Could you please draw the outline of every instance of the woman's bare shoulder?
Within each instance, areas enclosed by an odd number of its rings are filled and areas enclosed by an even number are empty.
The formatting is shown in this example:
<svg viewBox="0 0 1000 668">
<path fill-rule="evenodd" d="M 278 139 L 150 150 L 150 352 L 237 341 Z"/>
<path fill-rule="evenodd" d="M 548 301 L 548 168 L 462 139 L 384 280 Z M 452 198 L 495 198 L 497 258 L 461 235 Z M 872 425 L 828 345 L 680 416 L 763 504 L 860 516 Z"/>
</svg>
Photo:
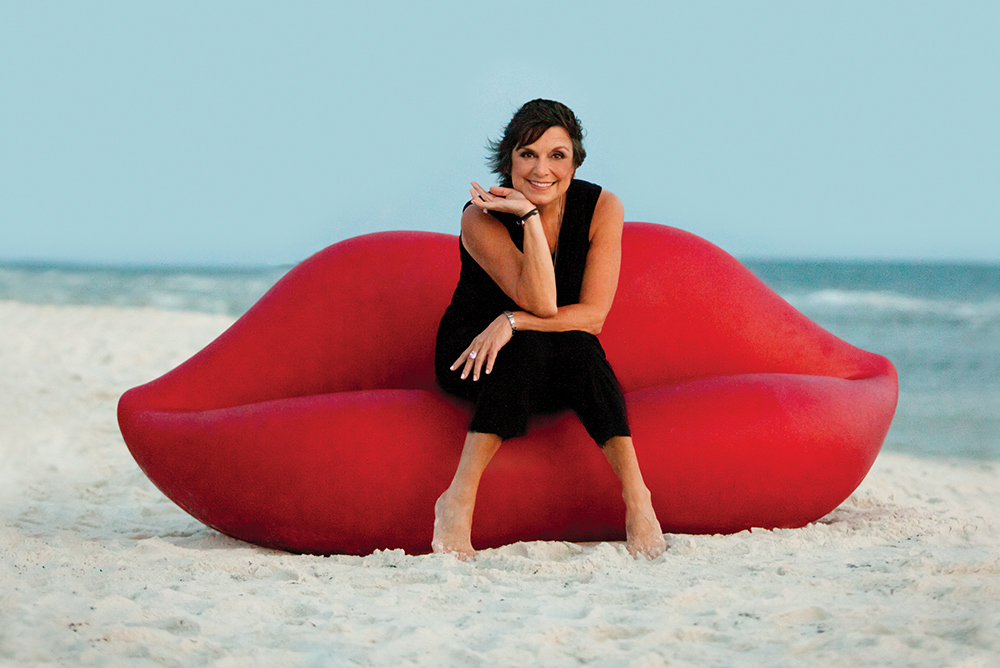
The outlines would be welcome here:
<svg viewBox="0 0 1000 668">
<path fill-rule="evenodd" d="M 592 220 L 590 237 L 592 241 L 596 234 L 610 232 L 620 237 L 624 219 L 624 207 L 619 197 L 609 190 L 603 188 L 597 200 Z"/>
<path fill-rule="evenodd" d="M 599 213 L 604 214 L 617 214 L 624 215 L 624 207 L 622 202 L 616 194 L 606 188 L 602 188 L 595 209 L 595 216 Z"/>
</svg>

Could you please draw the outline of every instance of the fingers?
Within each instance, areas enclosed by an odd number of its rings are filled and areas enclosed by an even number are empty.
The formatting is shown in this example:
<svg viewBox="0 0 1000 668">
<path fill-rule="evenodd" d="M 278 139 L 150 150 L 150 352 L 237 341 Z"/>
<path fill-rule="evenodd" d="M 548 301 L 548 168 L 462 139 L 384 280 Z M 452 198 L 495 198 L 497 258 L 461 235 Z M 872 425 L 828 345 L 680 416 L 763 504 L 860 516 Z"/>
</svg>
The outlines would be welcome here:
<svg viewBox="0 0 1000 668">
<path fill-rule="evenodd" d="M 476 342 L 469 346 L 450 368 L 453 371 L 462 366 L 461 379 L 466 379 L 472 372 L 473 380 L 478 380 L 482 361 L 478 352 L 475 348 Z"/>
<path fill-rule="evenodd" d="M 491 373 L 493 369 L 494 363 L 497 357 L 498 351 L 494 350 L 488 354 L 484 365 L 485 369 L 485 372 L 487 375 Z"/>
<path fill-rule="evenodd" d="M 483 367 L 484 361 L 489 355 L 480 355 L 476 357 L 473 373 L 473 381 L 478 381 L 480 376 L 481 371 Z"/>
<path fill-rule="evenodd" d="M 503 209 L 502 203 L 508 201 L 508 197 L 513 196 L 514 199 L 523 199 L 523 196 L 517 191 L 510 188 L 495 186 L 486 189 L 476 182 L 471 182 L 472 187 L 469 192 L 473 203 L 483 209 L 490 210 Z"/>
<path fill-rule="evenodd" d="M 461 379 L 467 379 L 471 373 L 473 381 L 479 380 L 481 372 L 488 374 L 492 372 L 496 359 L 500 351 L 510 339 L 512 331 L 506 315 L 500 315 L 478 336 L 471 343 L 455 361 L 450 368 L 453 372 L 462 366 Z"/>
<path fill-rule="evenodd" d="M 482 371 L 486 374 L 491 374 L 496 359 L 498 351 L 494 349 L 489 349 L 483 346 L 483 351 L 476 350 L 474 342 L 450 367 L 453 372 L 462 365 L 461 379 L 466 379 L 471 373 L 473 381 L 477 381 Z"/>
<path fill-rule="evenodd" d="M 472 202 L 483 211 L 493 211 L 503 209 L 504 198 L 498 198 L 477 184 L 473 183 L 475 187 L 469 190 Z"/>
<path fill-rule="evenodd" d="M 471 182 L 472 187 L 470 190 L 470 194 L 474 203 L 482 207 L 491 202 L 494 201 L 495 197 L 475 181 Z"/>
</svg>

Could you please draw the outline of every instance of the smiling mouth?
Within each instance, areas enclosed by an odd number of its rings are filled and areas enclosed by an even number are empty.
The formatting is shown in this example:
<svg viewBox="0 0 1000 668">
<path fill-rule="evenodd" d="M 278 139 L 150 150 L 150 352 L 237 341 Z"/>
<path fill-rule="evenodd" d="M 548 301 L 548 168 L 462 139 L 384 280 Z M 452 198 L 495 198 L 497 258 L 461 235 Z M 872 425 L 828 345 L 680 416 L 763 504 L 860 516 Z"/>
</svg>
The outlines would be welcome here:
<svg viewBox="0 0 1000 668">
<path fill-rule="evenodd" d="M 555 182 L 540 182 L 528 180 L 529 183 L 534 187 L 540 189 L 545 189 L 551 187 Z"/>
</svg>

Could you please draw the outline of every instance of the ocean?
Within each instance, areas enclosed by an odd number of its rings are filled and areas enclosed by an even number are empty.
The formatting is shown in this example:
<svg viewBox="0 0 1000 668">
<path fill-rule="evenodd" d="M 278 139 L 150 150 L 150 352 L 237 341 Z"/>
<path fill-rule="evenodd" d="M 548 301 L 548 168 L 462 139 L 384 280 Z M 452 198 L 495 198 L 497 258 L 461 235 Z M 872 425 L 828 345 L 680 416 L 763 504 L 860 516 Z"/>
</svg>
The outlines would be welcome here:
<svg viewBox="0 0 1000 668">
<path fill-rule="evenodd" d="M 1000 459 L 1000 264 L 949 264 L 855 261 L 818 262 L 798 261 L 748 261 L 744 264 L 800 311 L 837 336 L 861 348 L 887 356 L 899 373 L 900 395 L 897 411 L 884 448 L 918 455 L 993 460 Z"/>
<path fill-rule="evenodd" d="M 976 460 L 1000 460 L 1000 264 L 949 264 L 861 261 L 746 260 L 744 264 L 800 311 L 847 342 L 891 358 L 900 375 L 900 403 L 884 448 L 921 456 Z M 0 264 L 0 299 L 39 304 L 148 307 L 239 316 L 290 268 L 140 268 L 31 264 Z"/>
</svg>

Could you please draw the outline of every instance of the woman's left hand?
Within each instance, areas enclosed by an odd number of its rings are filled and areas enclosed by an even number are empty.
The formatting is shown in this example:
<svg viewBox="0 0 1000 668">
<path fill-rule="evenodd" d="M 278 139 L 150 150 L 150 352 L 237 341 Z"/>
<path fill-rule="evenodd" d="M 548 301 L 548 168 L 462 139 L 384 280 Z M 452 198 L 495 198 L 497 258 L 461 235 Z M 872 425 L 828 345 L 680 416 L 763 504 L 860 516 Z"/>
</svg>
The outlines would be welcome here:
<svg viewBox="0 0 1000 668">
<path fill-rule="evenodd" d="M 510 340 L 513 333 L 510 322 L 505 314 L 501 314 L 481 333 L 477 336 L 454 363 L 451 367 L 452 372 L 462 366 L 462 379 L 468 378 L 470 370 L 474 381 L 478 380 L 482 369 L 487 375 L 491 372 L 500 349 Z"/>
<path fill-rule="evenodd" d="M 496 186 L 485 189 L 473 180 L 470 192 L 472 202 L 482 210 L 496 211 L 513 214 L 519 216 L 526 214 L 535 207 L 521 192 L 511 188 Z"/>
</svg>

